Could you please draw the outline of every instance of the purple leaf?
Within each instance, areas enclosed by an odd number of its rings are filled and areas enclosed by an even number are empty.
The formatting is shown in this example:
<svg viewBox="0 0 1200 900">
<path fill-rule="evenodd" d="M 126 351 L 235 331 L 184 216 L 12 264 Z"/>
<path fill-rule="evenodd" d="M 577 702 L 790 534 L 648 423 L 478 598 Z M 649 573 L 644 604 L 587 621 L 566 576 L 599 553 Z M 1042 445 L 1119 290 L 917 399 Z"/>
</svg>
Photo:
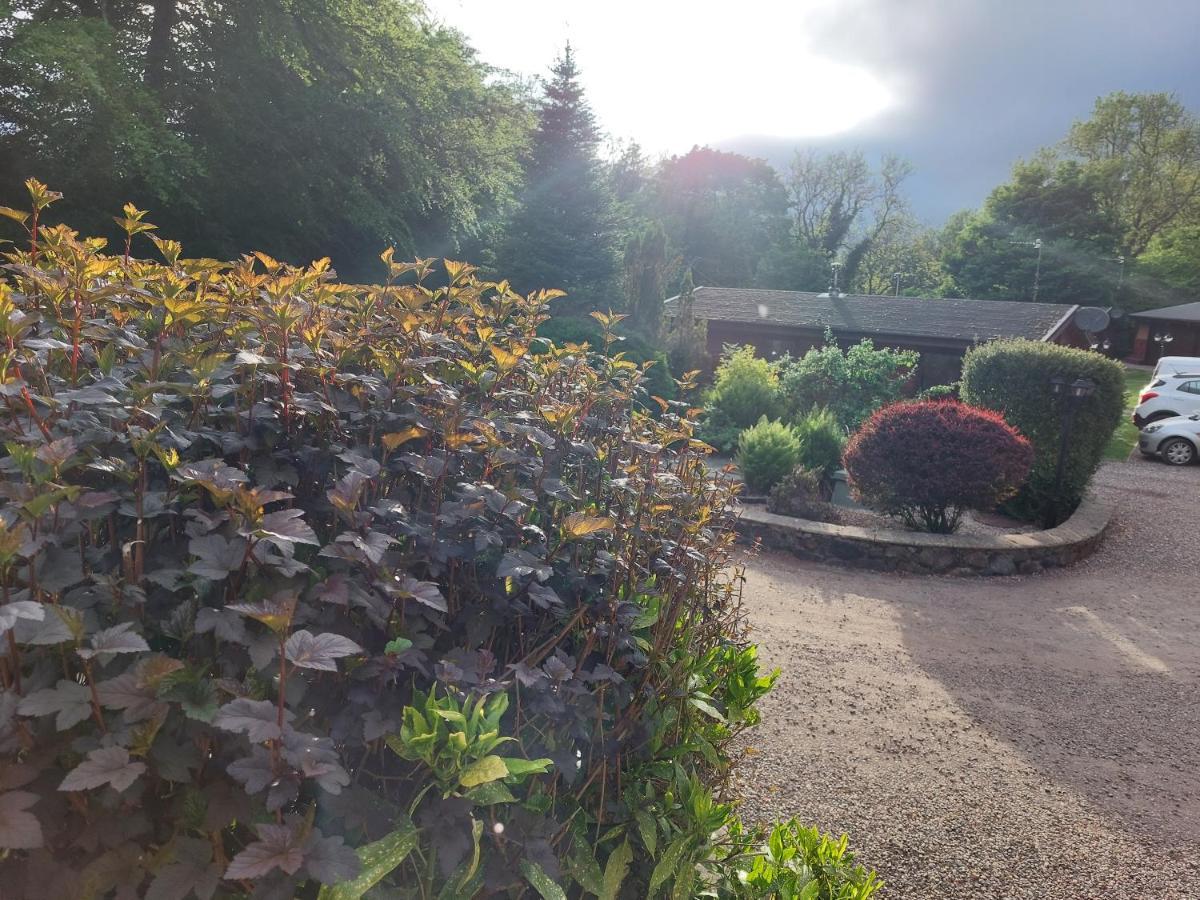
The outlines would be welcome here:
<svg viewBox="0 0 1200 900">
<path fill-rule="evenodd" d="M 88 688 L 75 682 L 63 679 L 58 682 L 55 688 L 38 691 L 23 698 L 17 709 L 22 715 L 41 716 L 56 714 L 55 726 L 58 731 L 66 730 L 91 715 L 90 694 Z"/>
<path fill-rule="evenodd" d="M 80 657 L 87 659 L 103 654 L 115 654 L 135 652 L 148 652 L 150 648 L 144 639 L 138 633 L 130 631 L 134 623 L 126 622 L 96 633 L 90 639 L 91 648 L 78 648 L 76 652 Z"/>
<path fill-rule="evenodd" d="M 203 607 L 198 611 L 195 622 L 195 633 L 202 633 L 213 632 L 219 639 L 245 645 L 248 641 L 244 619 L 237 612 L 224 608 Z"/>
<path fill-rule="evenodd" d="M 23 791 L 14 791 L 0 795 L 0 848 L 11 849 L 35 849 L 44 846 L 44 838 L 38 818 L 26 810 L 38 801 L 38 795 Z"/>
<path fill-rule="evenodd" d="M 366 652 L 358 644 L 343 636 L 332 633 L 325 633 L 314 635 L 303 629 L 292 634 L 285 644 L 285 657 L 296 666 L 327 671 L 337 671 L 336 659 Z"/>
<path fill-rule="evenodd" d="M 292 828 L 286 825 L 261 824 L 256 827 L 260 839 L 252 843 L 234 857 L 225 873 L 225 878 L 235 880 L 259 878 L 278 868 L 289 874 L 295 874 L 304 862 L 304 854 Z"/>
<path fill-rule="evenodd" d="M 144 900 L 185 900 L 193 891 L 200 900 L 208 900 L 215 892 L 221 877 L 221 869 L 213 863 L 211 845 L 206 841 L 196 838 L 180 837 L 175 840 L 174 858 L 159 871 L 144 895 Z"/>
<path fill-rule="evenodd" d="M 177 480 L 198 482 L 223 491 L 232 491 L 239 485 L 249 482 L 248 476 L 241 470 L 227 465 L 223 459 L 211 458 L 191 463 L 185 463 L 177 468 L 173 476 Z"/>
<path fill-rule="evenodd" d="M 447 612 L 448 608 L 445 600 L 437 584 L 430 582 L 424 582 L 405 575 L 399 583 L 398 592 L 401 596 L 413 599 L 440 612 Z"/>
<path fill-rule="evenodd" d="M 315 828 L 304 847 L 305 856 L 304 867 L 310 877 L 324 884 L 332 885 L 351 880 L 357 877 L 361 868 L 361 862 L 356 852 L 345 845 L 342 837 L 338 836 L 323 837 Z"/>
<path fill-rule="evenodd" d="M 250 795 L 256 794 L 269 786 L 276 777 L 269 754 L 266 749 L 259 746 L 252 747 L 251 756 L 238 759 L 229 764 L 227 771 L 235 779 L 244 786 L 245 791 Z"/>
<path fill-rule="evenodd" d="M 0 607 L 0 637 L 14 627 L 18 619 L 37 621 L 43 621 L 45 617 L 45 610 L 42 604 L 34 601 L 15 601 Z"/>
<path fill-rule="evenodd" d="M 266 514 L 258 531 L 266 539 L 274 542 L 310 544 L 319 547 L 320 542 L 312 528 L 303 519 L 304 511 L 300 509 L 286 509 Z"/>
<path fill-rule="evenodd" d="M 344 576 L 334 574 L 314 587 L 313 591 L 315 598 L 323 602 L 341 606 L 347 606 L 349 601 L 349 587 Z"/>
<path fill-rule="evenodd" d="M 118 791 L 124 791 L 147 769 L 142 761 L 131 761 L 128 750 L 122 747 L 108 747 L 94 750 L 90 752 L 84 762 L 68 773 L 59 787 L 59 791 L 79 791 L 101 787 L 106 784 L 110 784 Z"/>
<path fill-rule="evenodd" d="M 246 734 L 252 743 L 278 739 L 281 735 L 277 720 L 278 712 L 274 704 L 269 701 L 238 698 L 223 706 L 218 710 L 212 721 L 213 725 L 224 730 Z M 285 721 L 289 721 L 295 716 L 289 711 L 285 710 Z"/>
<path fill-rule="evenodd" d="M 210 534 L 190 539 L 189 552 L 198 559 L 187 569 L 191 573 L 212 581 L 222 580 L 230 573 L 240 569 L 245 559 L 247 544 L 246 539 L 239 537 L 228 539 L 218 534 Z"/>
<path fill-rule="evenodd" d="M 125 710 L 124 718 L 127 723 L 137 722 L 151 717 L 166 706 L 158 701 L 154 691 L 140 684 L 136 675 L 130 671 L 96 685 L 101 705 L 106 708 Z"/>
</svg>

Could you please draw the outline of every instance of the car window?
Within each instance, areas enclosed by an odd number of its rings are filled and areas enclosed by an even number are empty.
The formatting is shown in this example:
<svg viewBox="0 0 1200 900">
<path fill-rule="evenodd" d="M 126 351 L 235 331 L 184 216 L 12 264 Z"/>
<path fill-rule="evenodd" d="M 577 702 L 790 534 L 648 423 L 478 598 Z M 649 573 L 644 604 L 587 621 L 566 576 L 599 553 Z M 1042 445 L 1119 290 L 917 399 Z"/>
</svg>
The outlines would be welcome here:
<svg viewBox="0 0 1200 900">
<path fill-rule="evenodd" d="M 1185 393 L 1200 395 L 1200 380 L 1189 380 L 1179 385 L 1178 390 Z"/>
</svg>

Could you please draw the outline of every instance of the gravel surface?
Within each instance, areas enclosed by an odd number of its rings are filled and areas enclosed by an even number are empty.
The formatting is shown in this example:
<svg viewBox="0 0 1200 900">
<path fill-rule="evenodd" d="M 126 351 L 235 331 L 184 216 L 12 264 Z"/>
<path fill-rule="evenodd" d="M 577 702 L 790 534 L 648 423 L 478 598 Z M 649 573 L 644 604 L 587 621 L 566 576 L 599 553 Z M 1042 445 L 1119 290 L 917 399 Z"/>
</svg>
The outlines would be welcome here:
<svg viewBox="0 0 1200 900">
<path fill-rule="evenodd" d="M 1030 577 L 968 579 L 891 575 L 849 571 L 770 553 L 748 561 L 746 601 L 765 663 L 784 670 L 778 685 L 763 703 L 763 723 L 748 736 L 736 783 L 749 819 L 795 816 L 828 830 L 849 832 L 861 859 L 880 871 L 889 898 L 1200 898 L 1200 465 L 1179 469 L 1143 459 L 1104 465 L 1095 487 L 1119 508 L 1110 535 L 1095 557 L 1071 569 Z"/>
</svg>

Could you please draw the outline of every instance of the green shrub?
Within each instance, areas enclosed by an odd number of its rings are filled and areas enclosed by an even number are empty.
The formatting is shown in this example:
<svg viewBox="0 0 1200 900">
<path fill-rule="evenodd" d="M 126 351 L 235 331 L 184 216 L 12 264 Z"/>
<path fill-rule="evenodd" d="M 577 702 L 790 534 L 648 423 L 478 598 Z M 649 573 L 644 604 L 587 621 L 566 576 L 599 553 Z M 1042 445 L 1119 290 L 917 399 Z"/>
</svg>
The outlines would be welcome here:
<svg viewBox="0 0 1200 900">
<path fill-rule="evenodd" d="M 1028 482 L 1008 506 L 1017 516 L 1051 526 L 1068 517 L 1078 504 L 1103 456 L 1103 451 L 1123 415 L 1125 386 L 1122 365 L 1097 353 L 1029 340 L 993 341 L 970 350 L 964 360 L 961 394 L 965 402 L 998 411 L 1032 443 L 1035 453 L 1034 466 Z M 1069 382 L 1089 378 L 1096 386 L 1094 394 L 1080 405 L 1071 429 L 1061 490 L 1055 491 L 1055 474 L 1062 434 L 1064 399 L 1052 393 L 1050 380 L 1061 376 Z"/>
<path fill-rule="evenodd" d="M 793 898 L 797 900 L 869 900 L 884 886 L 876 875 L 857 863 L 854 855 L 848 848 L 848 836 L 836 839 L 804 826 L 794 819 L 784 823 L 747 829 L 738 826 L 731 829 L 726 859 L 733 860 L 734 875 L 730 877 L 725 870 L 721 872 L 724 882 L 737 888 L 717 893 L 719 897 L 742 898 Z"/>
<path fill-rule="evenodd" d="M 839 348 L 831 332 L 827 332 L 825 346 L 809 350 L 802 358 L 787 361 L 782 365 L 781 390 L 785 412 L 794 418 L 816 407 L 830 409 L 844 429 L 852 431 L 877 409 L 900 398 L 919 361 L 919 355 L 916 351 L 874 347 L 872 340 L 864 339 L 844 352 Z"/>
<path fill-rule="evenodd" d="M 742 431 L 752 426 L 762 417 L 777 418 L 780 408 L 779 380 L 776 367 L 766 360 L 756 356 L 752 346 L 728 346 L 715 373 L 714 384 L 705 398 L 705 413 L 700 437 L 723 453 L 730 453 L 736 448 L 738 437 Z"/>
<path fill-rule="evenodd" d="M 782 422 L 769 420 L 764 416 L 752 427 L 742 432 L 738 442 L 737 460 L 747 487 L 757 493 L 764 493 L 794 469 L 799 459 L 800 444 L 792 427 Z"/>
<path fill-rule="evenodd" d="M 866 505 L 902 519 L 908 527 L 939 533 L 953 533 L 966 509 L 991 509 L 1014 494 L 1028 476 L 1033 456 L 1030 444 L 996 412 L 949 401 L 911 401 L 894 404 L 877 411 L 850 440 L 844 458 L 851 486 Z"/>
<path fill-rule="evenodd" d="M 766 506 L 769 512 L 818 521 L 831 522 L 837 521 L 836 509 L 827 501 L 824 480 L 819 473 L 800 464 L 769 489 Z"/>
<path fill-rule="evenodd" d="M 960 399 L 960 382 L 955 382 L 949 384 L 935 385 L 920 391 L 917 395 L 916 399 L 921 400 L 956 400 Z"/>
<path fill-rule="evenodd" d="M 834 414 L 826 408 L 812 410 L 797 421 L 793 430 L 800 444 L 799 461 L 800 465 L 815 472 L 822 483 L 827 483 L 835 471 L 840 468 L 847 437 L 846 433 Z"/>
<path fill-rule="evenodd" d="M 689 449 L 690 420 L 667 414 L 655 421 L 630 406 L 641 374 L 628 363 L 566 350 L 529 351 L 552 291 L 521 298 L 456 261 L 397 263 L 385 252 L 386 285 L 339 285 L 325 261 L 297 269 L 258 254 L 230 263 L 182 258 L 178 244 L 155 239 L 166 263 L 148 262 L 38 222 L 54 195 L 32 182 L 33 215 L 2 211 L 27 225 L 27 248 L 9 252 L 0 285 L 0 326 L 6 338 L 0 520 L 0 760 L 5 775 L 0 870 L 5 898 L 110 896 L 359 897 L 373 888 L 390 896 L 645 896 L 653 890 L 688 897 L 698 873 L 714 873 L 714 889 L 741 896 L 735 869 L 754 856 L 724 857 L 725 834 L 741 832 L 731 806 L 712 795 L 730 769 L 729 742 L 759 718 L 754 703 L 772 686 L 746 639 L 731 556 L 731 489 Z M 153 228 L 130 206 L 122 223 L 130 237 Z M 849 871 L 819 893 L 829 897 L 858 877 Z"/>
</svg>

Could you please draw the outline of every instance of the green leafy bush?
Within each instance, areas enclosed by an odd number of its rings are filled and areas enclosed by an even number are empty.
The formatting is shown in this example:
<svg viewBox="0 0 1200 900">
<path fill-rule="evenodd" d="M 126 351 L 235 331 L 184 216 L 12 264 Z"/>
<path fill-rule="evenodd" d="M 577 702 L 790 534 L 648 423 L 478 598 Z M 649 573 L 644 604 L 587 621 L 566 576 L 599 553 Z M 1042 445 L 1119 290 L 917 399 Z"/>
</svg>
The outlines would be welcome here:
<svg viewBox="0 0 1200 900">
<path fill-rule="evenodd" d="M 1029 443 L 996 412 L 949 401 L 910 401 L 891 405 L 876 412 L 851 439 L 844 455 L 851 486 L 864 503 L 883 512 L 900 517 L 909 527 L 939 533 L 953 533 L 966 509 L 991 509 L 1014 494 L 1028 476 L 1034 453 Z"/>
<path fill-rule="evenodd" d="M 1097 353 L 1029 340 L 993 341 L 969 351 L 964 360 L 961 394 L 965 402 L 997 411 L 1032 442 L 1035 454 L 1031 477 L 1007 507 L 1016 515 L 1051 527 L 1069 516 L 1080 501 L 1110 439 L 1121 420 L 1124 407 L 1124 374 L 1120 364 Z M 1057 376 L 1067 380 L 1088 379 L 1096 385 L 1095 392 L 1078 407 L 1070 433 L 1061 489 L 1055 490 L 1055 475 L 1061 441 L 1065 398 L 1053 395 L 1050 383 Z"/>
<path fill-rule="evenodd" d="M 152 238 L 165 263 L 137 259 L 129 244 L 153 227 L 131 206 L 119 222 L 129 238 L 116 256 L 65 228 L 41 224 L 55 195 L 31 181 L 34 212 L 0 211 L 26 226 L 27 248 L 9 252 L 0 291 L 0 327 L 4 334 L 0 532 L 0 880 L 5 898 L 146 896 L 359 898 L 377 885 L 388 895 L 437 897 L 689 894 L 699 876 L 735 897 L 734 868 L 753 864 L 755 850 L 726 861 L 722 836 L 740 829 L 730 804 L 714 796 L 729 769 L 728 742 L 759 718 L 753 705 L 772 684 L 745 638 L 731 554 L 731 488 L 690 451 L 691 421 L 668 413 L 654 420 L 632 405 L 641 375 L 632 363 L 567 349 L 529 352 L 552 291 L 521 297 L 455 261 L 398 263 L 385 251 L 385 285 L 340 285 L 325 260 L 297 269 L 256 253 L 233 263 L 184 258 L 178 243 Z"/>
<path fill-rule="evenodd" d="M 779 380 L 776 367 L 765 359 L 756 356 L 753 346 L 728 346 L 715 373 L 714 384 L 705 397 L 705 412 L 700 436 L 722 453 L 731 453 L 737 446 L 741 432 L 757 423 L 762 417 L 776 418 L 780 410 Z"/>
<path fill-rule="evenodd" d="M 799 359 L 786 361 L 782 366 L 781 391 L 786 412 L 794 418 L 816 407 L 830 410 L 844 429 L 853 431 L 877 409 L 900 398 L 919 361 L 919 354 L 915 351 L 876 347 L 866 338 L 844 351 L 839 348 L 831 333 L 827 332 L 825 346 L 812 349 Z"/>
<path fill-rule="evenodd" d="M 839 520 L 836 510 L 827 500 L 824 480 L 819 473 L 800 464 L 770 488 L 766 505 L 769 512 L 812 520 L 832 523 Z"/>
<path fill-rule="evenodd" d="M 826 408 L 812 410 L 797 420 L 793 430 L 799 442 L 799 465 L 815 472 L 823 483 L 827 483 L 835 471 L 841 467 L 841 460 L 847 439 L 846 433 L 834 414 Z"/>
<path fill-rule="evenodd" d="M 735 875 L 725 878 L 725 883 L 737 886 L 734 890 L 717 892 L 718 897 L 743 898 L 793 898 L 799 900 L 810 898 L 835 898 L 839 900 L 868 900 L 882 888 L 882 882 L 871 872 L 856 862 L 854 854 L 849 850 L 846 834 L 836 839 L 804 826 L 794 819 L 777 825 L 746 829 L 736 826 L 731 829 L 729 859 L 746 850 L 752 851 L 734 863 Z"/>
<path fill-rule="evenodd" d="M 757 493 L 766 492 L 795 468 L 800 457 L 800 444 L 792 427 L 779 421 L 769 420 L 764 416 L 752 427 L 742 432 L 738 442 L 737 462 L 748 488 Z"/>
<path fill-rule="evenodd" d="M 920 391 L 917 395 L 917 399 L 922 400 L 956 400 L 960 399 L 960 385 L 958 381 L 950 384 L 935 385 Z"/>
</svg>

